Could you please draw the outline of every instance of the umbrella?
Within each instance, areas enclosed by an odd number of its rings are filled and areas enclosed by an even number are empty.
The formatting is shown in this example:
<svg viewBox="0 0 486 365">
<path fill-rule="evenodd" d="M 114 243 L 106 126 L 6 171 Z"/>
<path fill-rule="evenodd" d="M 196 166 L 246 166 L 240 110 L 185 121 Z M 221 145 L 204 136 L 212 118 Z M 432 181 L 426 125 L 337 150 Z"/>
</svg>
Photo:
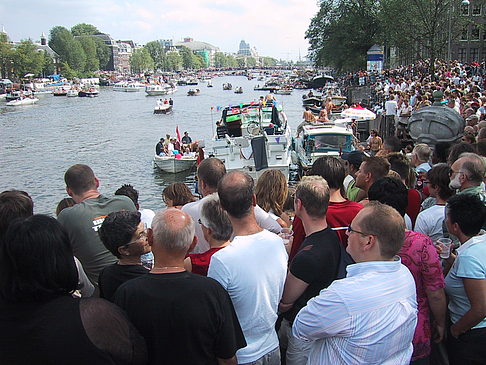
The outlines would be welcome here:
<svg viewBox="0 0 486 365">
<path fill-rule="evenodd" d="M 345 110 L 340 115 L 344 118 L 349 118 L 357 120 L 372 120 L 376 118 L 376 114 L 367 109 L 363 107 L 359 105 Z"/>
</svg>

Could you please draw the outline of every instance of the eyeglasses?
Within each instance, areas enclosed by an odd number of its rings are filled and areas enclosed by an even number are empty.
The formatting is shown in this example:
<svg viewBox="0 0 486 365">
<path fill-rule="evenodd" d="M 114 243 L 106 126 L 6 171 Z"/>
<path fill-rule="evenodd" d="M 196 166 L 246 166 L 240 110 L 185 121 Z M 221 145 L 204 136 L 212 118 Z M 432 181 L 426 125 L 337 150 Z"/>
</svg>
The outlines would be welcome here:
<svg viewBox="0 0 486 365">
<path fill-rule="evenodd" d="M 147 226 L 144 222 L 144 230 L 138 235 L 137 239 L 134 240 L 124 245 L 124 247 L 127 247 L 131 245 L 139 242 L 140 240 L 148 238 L 147 237 Z"/>
<path fill-rule="evenodd" d="M 374 234 L 361 232 L 353 229 L 350 224 L 347 229 L 347 233 L 349 234 L 353 232 L 356 233 L 360 234 L 364 236 L 371 235 L 375 236 Z"/>
<path fill-rule="evenodd" d="M 460 171 L 456 171 L 452 170 L 449 172 L 449 177 L 453 175 L 453 174 L 460 173 L 462 174 L 464 172 Z"/>
<path fill-rule="evenodd" d="M 201 219 L 199 217 L 198 222 L 199 224 L 205 227 L 207 227 L 207 225 L 203 223 Z"/>
</svg>

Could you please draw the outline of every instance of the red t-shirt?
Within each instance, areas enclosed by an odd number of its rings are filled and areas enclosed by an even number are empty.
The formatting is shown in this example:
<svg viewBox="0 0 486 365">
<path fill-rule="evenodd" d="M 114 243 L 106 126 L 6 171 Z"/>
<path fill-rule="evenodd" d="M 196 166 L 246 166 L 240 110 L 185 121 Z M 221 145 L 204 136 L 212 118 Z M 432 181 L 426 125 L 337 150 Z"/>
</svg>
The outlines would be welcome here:
<svg viewBox="0 0 486 365">
<path fill-rule="evenodd" d="M 408 192 L 408 205 L 406 211 L 407 214 L 410 218 L 412 222 L 412 227 L 414 227 L 416 219 L 420 211 L 421 205 L 421 196 L 419 192 L 415 189 L 409 189 Z"/>
<path fill-rule="evenodd" d="M 191 259 L 192 269 L 192 273 L 198 274 L 203 276 L 207 276 L 208 269 L 212 255 L 224 247 L 219 247 L 217 248 L 211 248 L 207 251 L 202 253 L 190 254 L 186 255 Z"/>
<path fill-rule="evenodd" d="M 347 245 L 347 236 L 346 231 L 349 225 L 360 210 L 362 209 L 363 205 L 359 203 L 347 200 L 342 202 L 330 202 L 326 216 L 327 223 L 337 234 L 341 243 L 345 248 Z M 293 222 L 292 229 L 294 233 L 293 236 L 293 241 L 291 251 L 289 255 L 289 263 L 300 249 L 300 247 L 306 236 L 302 222 L 299 217 L 295 217 Z"/>
</svg>

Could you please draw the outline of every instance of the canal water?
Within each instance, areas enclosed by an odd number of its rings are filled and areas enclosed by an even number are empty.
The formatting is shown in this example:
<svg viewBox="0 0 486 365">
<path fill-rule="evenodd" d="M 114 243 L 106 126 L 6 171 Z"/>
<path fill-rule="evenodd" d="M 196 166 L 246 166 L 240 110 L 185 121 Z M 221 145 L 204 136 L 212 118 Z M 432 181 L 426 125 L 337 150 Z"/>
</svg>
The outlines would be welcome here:
<svg viewBox="0 0 486 365">
<path fill-rule="evenodd" d="M 110 196 L 123 184 L 132 184 L 139 192 L 140 207 L 159 210 L 165 207 L 161 197 L 162 189 L 173 181 L 183 181 L 194 191 L 194 170 L 176 174 L 167 174 L 153 167 L 152 161 L 157 141 L 168 133 L 174 136 L 177 125 L 182 137 L 183 131 L 188 131 L 193 140 L 205 139 L 206 151 L 211 150 L 211 141 L 220 112 L 217 108 L 251 101 L 266 93 L 253 90 L 254 86 L 263 83 L 255 79 L 251 80 L 241 76 L 226 76 L 212 79 L 213 88 L 208 88 L 205 82 L 200 82 L 198 86 L 179 86 L 175 94 L 170 95 L 174 101 L 174 112 L 169 115 L 154 115 L 153 110 L 157 97 L 146 96 L 144 91 L 129 93 L 112 91 L 111 87 L 102 87 L 98 98 L 78 98 L 56 97 L 49 95 L 41 96 L 37 106 L 7 107 L 0 101 L 0 190 L 19 189 L 27 191 L 33 197 L 35 213 L 54 215 L 57 202 L 67 196 L 63 179 L 64 172 L 73 164 L 82 163 L 91 166 L 100 181 L 100 192 Z M 294 90 L 291 96 L 277 95 L 278 102 L 282 102 L 293 133 L 302 119 L 302 96 L 305 90 Z M 222 84 L 227 82 L 243 88 L 243 94 L 222 90 Z M 187 90 L 197 87 L 201 90 L 200 96 L 187 96 Z"/>
</svg>

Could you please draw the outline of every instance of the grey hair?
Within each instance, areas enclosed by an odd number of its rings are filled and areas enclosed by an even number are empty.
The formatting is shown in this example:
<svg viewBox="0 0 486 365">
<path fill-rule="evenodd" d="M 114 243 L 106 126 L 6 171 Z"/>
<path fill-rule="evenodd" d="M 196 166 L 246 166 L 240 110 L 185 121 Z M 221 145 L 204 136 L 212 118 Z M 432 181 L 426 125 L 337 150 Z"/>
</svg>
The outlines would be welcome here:
<svg viewBox="0 0 486 365">
<path fill-rule="evenodd" d="M 187 251 L 189 248 L 194 238 L 195 232 L 195 225 L 193 219 L 186 213 L 178 209 L 170 208 L 165 210 L 158 212 L 153 219 L 151 226 L 153 233 L 154 244 L 162 246 L 165 249 L 171 251 Z M 179 224 L 178 220 L 174 219 L 174 215 L 182 215 L 185 221 L 183 227 Z"/>
<path fill-rule="evenodd" d="M 432 153 L 432 151 L 428 145 L 423 143 L 419 144 L 417 144 L 414 148 L 412 153 L 415 153 L 417 156 L 419 160 L 428 162 L 427 161 L 429 160 Z"/>
<path fill-rule="evenodd" d="M 325 217 L 328 208 L 330 197 L 330 191 L 328 183 L 323 177 L 315 175 L 304 176 L 296 187 L 295 198 L 301 200 L 303 206 L 309 216 L 317 218 Z"/>
<path fill-rule="evenodd" d="M 219 241 L 225 241 L 229 240 L 233 232 L 233 229 L 227 213 L 220 205 L 219 197 L 217 193 L 213 193 L 205 198 L 205 202 L 203 204 L 201 208 L 201 218 L 203 225 L 210 229 L 211 229 L 213 238 Z"/>
<path fill-rule="evenodd" d="M 463 164 L 462 162 L 461 170 L 465 170 L 466 175 L 468 179 L 472 182 L 481 183 L 484 177 L 486 168 L 483 159 L 478 155 L 474 153 L 462 153 L 459 158 L 464 159 Z"/>
</svg>

